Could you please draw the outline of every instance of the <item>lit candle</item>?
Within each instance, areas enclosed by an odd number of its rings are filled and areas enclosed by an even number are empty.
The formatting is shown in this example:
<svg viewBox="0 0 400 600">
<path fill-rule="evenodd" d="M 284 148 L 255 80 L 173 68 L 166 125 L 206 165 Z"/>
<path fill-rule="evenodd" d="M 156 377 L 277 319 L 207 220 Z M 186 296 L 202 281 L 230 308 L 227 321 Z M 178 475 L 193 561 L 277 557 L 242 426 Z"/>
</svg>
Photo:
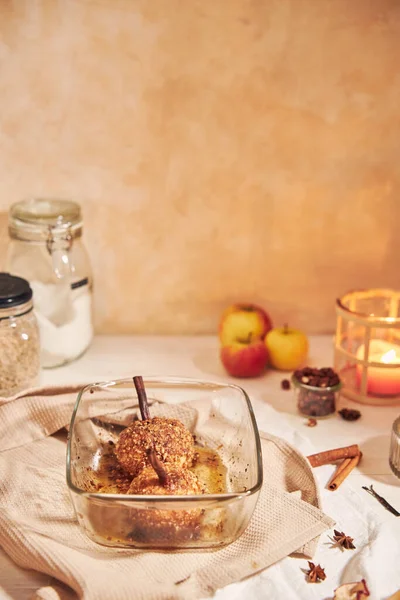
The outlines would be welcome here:
<svg viewBox="0 0 400 600">
<path fill-rule="evenodd" d="M 395 395 L 400 394 L 400 347 L 383 340 L 371 340 L 369 345 L 368 362 L 379 362 L 383 364 L 396 364 L 399 368 L 372 367 L 368 365 L 367 378 L 367 393 L 379 396 Z M 357 382 L 360 386 L 362 378 L 362 365 L 357 364 Z M 364 359 L 364 345 L 361 345 L 357 352 L 357 359 Z"/>
</svg>

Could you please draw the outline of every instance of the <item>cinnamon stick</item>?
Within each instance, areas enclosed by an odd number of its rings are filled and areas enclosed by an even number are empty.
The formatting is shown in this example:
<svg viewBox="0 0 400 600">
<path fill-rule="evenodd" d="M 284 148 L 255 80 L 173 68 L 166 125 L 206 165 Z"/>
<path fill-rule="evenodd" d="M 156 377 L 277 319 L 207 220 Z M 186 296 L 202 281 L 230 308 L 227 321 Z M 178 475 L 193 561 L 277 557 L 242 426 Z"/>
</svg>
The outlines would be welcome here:
<svg viewBox="0 0 400 600">
<path fill-rule="evenodd" d="M 336 490 L 347 477 L 354 468 L 358 465 L 360 461 L 362 456 L 361 451 L 357 456 L 350 458 L 345 458 L 342 462 L 337 468 L 333 476 L 328 485 L 328 489 L 332 491 Z"/>
<path fill-rule="evenodd" d="M 307 457 L 312 467 L 315 467 L 324 465 L 341 459 L 352 458 L 356 457 L 360 452 L 358 445 L 357 444 L 325 451 L 314 454 Z"/>
<path fill-rule="evenodd" d="M 337 468 L 333 476 L 332 475 L 332 480 L 340 474 L 350 463 L 353 459 L 351 458 L 346 458 L 341 461 L 337 467 Z"/>
<path fill-rule="evenodd" d="M 166 485 L 168 481 L 168 474 L 163 464 L 159 459 L 156 454 L 155 450 L 152 448 L 147 449 L 147 455 L 151 464 L 157 475 L 162 486 Z"/>
<path fill-rule="evenodd" d="M 133 379 L 138 398 L 139 406 L 142 420 L 147 420 L 151 418 L 149 409 L 148 402 L 143 380 L 142 376 L 134 376 Z"/>
<path fill-rule="evenodd" d="M 334 473 L 329 481 L 327 485 L 328 489 L 329 489 L 333 490 L 337 488 L 336 481 L 336 480 L 342 472 L 345 468 L 346 469 L 353 459 L 351 458 L 346 458 L 341 461 L 337 467 Z M 330 487 L 332 485 L 335 487 Z"/>
</svg>

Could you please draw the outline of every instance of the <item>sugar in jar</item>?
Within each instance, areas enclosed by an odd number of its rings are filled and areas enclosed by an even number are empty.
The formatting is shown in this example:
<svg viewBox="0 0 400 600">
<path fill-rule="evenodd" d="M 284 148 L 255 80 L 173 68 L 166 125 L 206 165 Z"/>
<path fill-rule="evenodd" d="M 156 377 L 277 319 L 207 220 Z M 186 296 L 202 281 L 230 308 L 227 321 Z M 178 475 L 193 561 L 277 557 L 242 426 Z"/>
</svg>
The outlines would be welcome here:
<svg viewBox="0 0 400 600">
<path fill-rule="evenodd" d="M 21 201 L 11 206 L 9 213 L 9 232 L 10 240 L 7 257 L 7 267 L 8 271 L 27 279 L 33 291 L 35 313 L 39 327 L 41 339 L 41 363 L 44 368 L 56 367 L 70 362 L 83 354 L 89 346 L 93 337 L 92 314 L 92 279 L 89 258 L 82 239 L 83 225 L 80 205 L 74 201 L 50 198 L 35 198 Z"/>
</svg>

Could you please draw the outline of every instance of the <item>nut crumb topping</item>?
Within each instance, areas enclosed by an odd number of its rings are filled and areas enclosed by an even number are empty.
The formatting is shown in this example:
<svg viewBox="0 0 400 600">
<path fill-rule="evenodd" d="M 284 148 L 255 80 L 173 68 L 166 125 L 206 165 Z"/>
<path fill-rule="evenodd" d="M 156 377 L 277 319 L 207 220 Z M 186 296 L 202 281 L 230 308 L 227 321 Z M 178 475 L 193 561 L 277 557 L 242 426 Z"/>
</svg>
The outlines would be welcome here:
<svg viewBox="0 0 400 600">
<path fill-rule="evenodd" d="M 182 468 L 170 467 L 166 469 L 168 476 L 165 485 L 161 484 L 157 475 L 152 467 L 145 467 L 138 476 L 133 479 L 127 493 L 129 494 L 150 495 L 194 495 L 203 494 L 207 491 L 205 485 L 201 483 L 197 476 L 189 470 Z"/>
<path fill-rule="evenodd" d="M 167 465 L 174 465 L 180 467 L 190 467 L 194 458 L 194 443 L 193 436 L 179 420 L 168 418 L 155 417 L 147 420 L 135 422 L 121 432 L 115 450 L 115 454 L 120 464 L 130 475 L 135 476 L 144 468 L 150 465 L 146 452 L 150 448 L 154 448 L 158 458 Z"/>
</svg>

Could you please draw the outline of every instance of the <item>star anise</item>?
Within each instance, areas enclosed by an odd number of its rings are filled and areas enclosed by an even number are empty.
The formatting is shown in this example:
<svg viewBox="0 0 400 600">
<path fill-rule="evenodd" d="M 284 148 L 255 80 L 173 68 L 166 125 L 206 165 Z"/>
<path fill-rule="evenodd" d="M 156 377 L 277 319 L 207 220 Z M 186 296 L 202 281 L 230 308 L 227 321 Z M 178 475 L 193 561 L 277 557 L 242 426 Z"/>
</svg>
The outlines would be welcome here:
<svg viewBox="0 0 400 600">
<path fill-rule="evenodd" d="M 307 573 L 306 574 L 308 582 L 312 583 L 316 583 L 320 581 L 325 580 L 326 576 L 324 569 L 318 564 L 319 565 L 315 565 L 313 562 L 308 561 L 309 569 Z"/>
<path fill-rule="evenodd" d="M 354 539 L 349 536 L 345 535 L 345 533 L 334 530 L 334 534 L 333 538 L 337 543 L 340 546 L 346 549 L 355 549 L 355 545 L 353 544 L 353 540 Z"/>
</svg>

